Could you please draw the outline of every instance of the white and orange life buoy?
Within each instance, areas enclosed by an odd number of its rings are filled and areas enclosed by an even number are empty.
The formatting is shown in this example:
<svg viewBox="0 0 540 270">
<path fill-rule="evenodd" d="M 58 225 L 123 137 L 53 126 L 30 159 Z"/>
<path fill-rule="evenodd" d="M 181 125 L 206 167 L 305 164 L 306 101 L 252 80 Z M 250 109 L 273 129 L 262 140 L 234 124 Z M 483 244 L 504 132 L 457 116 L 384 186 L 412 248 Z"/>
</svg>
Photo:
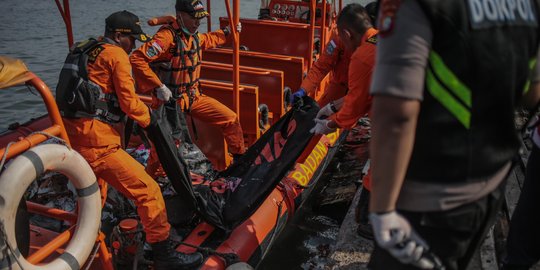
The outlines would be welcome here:
<svg viewBox="0 0 540 270">
<path fill-rule="evenodd" d="M 62 145 L 54 144 L 45 144 L 34 147 L 15 158 L 0 176 L 0 220 L 3 224 L 5 230 L 7 241 L 13 251 L 7 254 L 10 258 L 4 258 L 5 254 L 0 254 L 0 269 L 23 269 L 28 270 L 37 269 L 66 270 L 79 269 L 89 256 L 99 231 L 101 218 L 101 202 L 99 190 L 95 175 L 89 165 L 80 154 Z M 59 172 L 67 176 L 77 191 L 78 199 L 78 219 L 74 234 L 63 253 L 49 264 L 31 265 L 18 251 L 15 235 L 15 217 L 19 203 L 29 185 L 40 175 L 47 171 Z"/>
</svg>

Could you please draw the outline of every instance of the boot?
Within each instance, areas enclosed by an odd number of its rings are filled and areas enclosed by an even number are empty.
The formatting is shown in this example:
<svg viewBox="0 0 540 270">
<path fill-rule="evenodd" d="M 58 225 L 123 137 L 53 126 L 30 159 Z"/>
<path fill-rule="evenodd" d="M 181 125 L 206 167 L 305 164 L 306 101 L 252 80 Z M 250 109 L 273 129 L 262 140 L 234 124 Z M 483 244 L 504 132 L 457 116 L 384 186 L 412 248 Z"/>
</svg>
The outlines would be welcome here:
<svg viewBox="0 0 540 270">
<path fill-rule="evenodd" d="M 203 255 L 197 252 L 190 254 L 185 254 L 177 251 L 173 249 L 172 243 L 169 238 L 163 241 L 151 244 L 153 253 L 154 265 L 154 270 L 177 269 L 190 269 L 194 268 L 198 266 L 203 262 Z"/>
<path fill-rule="evenodd" d="M 357 232 L 360 236 L 365 238 L 369 240 L 373 240 L 373 232 L 371 222 L 370 224 L 368 215 L 369 211 L 369 204 L 370 192 L 364 187 L 362 187 L 358 204 L 356 210 L 356 220 L 358 223 Z"/>
</svg>

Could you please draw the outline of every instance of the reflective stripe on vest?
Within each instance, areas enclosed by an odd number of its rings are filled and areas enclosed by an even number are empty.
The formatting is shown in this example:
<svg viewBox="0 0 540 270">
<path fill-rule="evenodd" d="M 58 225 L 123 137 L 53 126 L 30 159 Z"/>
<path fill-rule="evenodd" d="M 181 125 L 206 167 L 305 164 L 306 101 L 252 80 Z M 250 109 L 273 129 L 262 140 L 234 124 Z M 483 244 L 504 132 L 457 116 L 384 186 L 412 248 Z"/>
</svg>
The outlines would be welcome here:
<svg viewBox="0 0 540 270">
<path fill-rule="evenodd" d="M 536 57 L 529 61 L 529 69 L 532 75 L 532 72 L 534 69 L 536 65 L 537 59 L 536 61 Z M 529 90 L 530 84 L 530 79 L 529 77 L 525 84 L 523 91 L 523 95 L 527 94 L 530 89 Z"/>
<path fill-rule="evenodd" d="M 429 58 L 429 68 L 427 69 L 426 80 L 426 85 L 430 94 L 438 101 L 450 112 L 468 129 L 470 128 L 471 113 L 470 111 L 472 104 L 471 92 L 469 88 L 460 81 L 457 77 L 444 63 L 439 55 L 431 50 Z"/>
</svg>

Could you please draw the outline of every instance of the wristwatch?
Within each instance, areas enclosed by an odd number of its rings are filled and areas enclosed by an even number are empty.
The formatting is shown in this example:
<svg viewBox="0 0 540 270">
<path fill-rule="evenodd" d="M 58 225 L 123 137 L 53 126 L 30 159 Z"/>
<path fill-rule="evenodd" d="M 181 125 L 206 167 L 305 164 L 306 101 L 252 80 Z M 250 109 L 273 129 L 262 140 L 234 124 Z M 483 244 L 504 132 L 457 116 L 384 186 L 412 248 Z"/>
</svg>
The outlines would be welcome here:
<svg viewBox="0 0 540 270">
<path fill-rule="evenodd" d="M 334 102 L 332 102 L 334 101 L 330 102 L 330 109 L 334 112 L 332 113 L 337 113 L 338 111 L 336 107 L 335 106 Z"/>
</svg>

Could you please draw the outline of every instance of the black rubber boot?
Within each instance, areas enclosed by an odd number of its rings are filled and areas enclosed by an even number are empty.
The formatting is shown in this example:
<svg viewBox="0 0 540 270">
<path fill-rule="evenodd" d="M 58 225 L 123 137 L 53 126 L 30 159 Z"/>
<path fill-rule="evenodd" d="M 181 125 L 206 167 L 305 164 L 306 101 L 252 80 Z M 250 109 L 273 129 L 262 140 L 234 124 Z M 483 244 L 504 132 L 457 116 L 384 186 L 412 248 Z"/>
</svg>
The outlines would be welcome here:
<svg viewBox="0 0 540 270">
<path fill-rule="evenodd" d="M 362 189 L 356 211 L 356 220 L 358 223 L 357 232 L 360 236 L 365 238 L 369 240 L 373 240 L 373 233 L 371 224 L 369 221 L 369 206 L 370 192 L 362 186 Z"/>
<path fill-rule="evenodd" d="M 194 268 L 199 265 L 203 262 L 203 255 L 197 252 L 190 254 L 186 254 L 176 251 L 173 247 L 171 241 L 168 239 L 163 241 L 151 244 L 153 253 L 154 265 L 154 270 L 179 269 L 190 269 Z"/>
</svg>

